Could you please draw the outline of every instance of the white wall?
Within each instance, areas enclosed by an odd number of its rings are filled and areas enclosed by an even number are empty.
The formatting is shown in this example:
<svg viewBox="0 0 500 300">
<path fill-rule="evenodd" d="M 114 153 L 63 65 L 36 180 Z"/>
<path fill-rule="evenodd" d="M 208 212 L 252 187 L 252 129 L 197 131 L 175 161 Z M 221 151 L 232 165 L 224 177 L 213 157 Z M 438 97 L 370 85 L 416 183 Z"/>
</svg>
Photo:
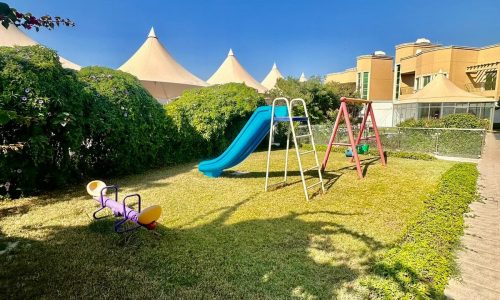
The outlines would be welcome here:
<svg viewBox="0 0 500 300">
<path fill-rule="evenodd" d="M 386 101 L 373 101 L 372 104 L 373 110 L 375 115 L 375 119 L 377 123 L 377 127 L 392 127 L 393 125 L 393 102 L 390 100 Z"/>
</svg>

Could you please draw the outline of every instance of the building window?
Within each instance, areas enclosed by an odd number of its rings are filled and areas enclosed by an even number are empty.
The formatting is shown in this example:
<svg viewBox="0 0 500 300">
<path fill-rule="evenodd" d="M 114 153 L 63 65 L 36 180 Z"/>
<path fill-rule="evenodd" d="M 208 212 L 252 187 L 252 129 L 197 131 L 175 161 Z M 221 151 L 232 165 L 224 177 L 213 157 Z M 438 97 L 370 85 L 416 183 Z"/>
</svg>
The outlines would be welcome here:
<svg viewBox="0 0 500 300">
<path fill-rule="evenodd" d="M 358 73 L 357 74 L 357 91 L 359 92 L 360 96 L 362 99 L 366 99 L 368 98 L 369 72 L 360 72 Z"/>
<path fill-rule="evenodd" d="M 439 119 L 441 116 L 441 103 L 437 104 L 432 104 L 430 105 L 430 109 L 429 118 L 432 119 Z"/>
<path fill-rule="evenodd" d="M 482 119 L 488 119 L 491 121 L 494 111 L 495 104 L 491 102 L 487 103 L 446 103 L 430 103 L 408 104 L 399 104 L 394 106 L 394 124 L 398 124 L 408 119 L 426 119 L 441 118 L 451 114 L 468 113 L 473 114 Z"/>
<path fill-rule="evenodd" d="M 470 103 L 469 105 L 469 109 L 468 113 L 472 114 L 480 118 L 482 118 L 484 115 L 484 104 L 482 103 Z"/>
<path fill-rule="evenodd" d="M 487 90 L 495 90 L 496 83 L 497 77 L 497 72 L 495 71 L 487 71 L 485 75 L 485 80 L 484 89 Z"/>
<path fill-rule="evenodd" d="M 455 103 L 443 103 L 442 117 L 444 117 L 448 115 L 451 115 L 455 113 Z"/>
<path fill-rule="evenodd" d="M 363 99 L 367 99 L 368 97 L 369 78 L 369 72 L 363 72 L 362 86 L 361 89 L 361 98 Z"/>
<path fill-rule="evenodd" d="M 399 63 L 397 66 L 396 64 L 396 77 L 395 84 L 395 99 L 399 99 L 400 89 L 400 84 L 401 76 L 400 71 L 401 67 Z"/>
<path fill-rule="evenodd" d="M 455 110 L 455 114 L 466 113 L 468 112 L 469 103 L 457 103 L 456 106 Z"/>
<path fill-rule="evenodd" d="M 431 80 L 431 75 L 426 75 L 428 76 L 423 76 L 422 88 L 426 86 Z"/>
<path fill-rule="evenodd" d="M 357 73 L 356 89 L 361 95 L 361 73 Z"/>
<path fill-rule="evenodd" d="M 428 119 L 429 117 L 429 103 L 422 103 L 424 104 L 419 104 L 419 108 L 418 117 L 420 119 Z"/>
<path fill-rule="evenodd" d="M 417 77 L 415 80 L 414 90 L 419 90 L 420 88 L 420 77 Z"/>
</svg>

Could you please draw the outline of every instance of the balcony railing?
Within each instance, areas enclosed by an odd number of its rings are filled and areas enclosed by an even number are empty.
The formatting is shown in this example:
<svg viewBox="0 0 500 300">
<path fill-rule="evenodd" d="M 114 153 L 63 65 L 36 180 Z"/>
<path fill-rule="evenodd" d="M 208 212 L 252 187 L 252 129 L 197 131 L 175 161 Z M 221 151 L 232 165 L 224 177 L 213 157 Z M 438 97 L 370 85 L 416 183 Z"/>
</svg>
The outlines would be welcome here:
<svg viewBox="0 0 500 300">
<path fill-rule="evenodd" d="M 480 95 L 487 96 L 485 95 L 493 94 L 495 90 L 495 86 L 487 85 L 483 82 L 479 83 L 466 83 L 464 87 L 467 92 L 474 93 Z"/>
<path fill-rule="evenodd" d="M 400 90 L 400 95 L 404 95 L 413 94 L 415 91 L 413 87 L 401 87 Z"/>
</svg>

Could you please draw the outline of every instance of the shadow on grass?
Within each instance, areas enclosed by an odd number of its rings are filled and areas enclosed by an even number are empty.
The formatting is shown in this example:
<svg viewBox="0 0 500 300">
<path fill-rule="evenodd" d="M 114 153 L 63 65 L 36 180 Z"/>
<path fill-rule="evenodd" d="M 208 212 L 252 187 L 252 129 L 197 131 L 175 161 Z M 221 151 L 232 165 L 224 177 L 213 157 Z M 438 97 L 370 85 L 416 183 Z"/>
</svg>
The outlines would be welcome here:
<svg viewBox="0 0 500 300">
<path fill-rule="evenodd" d="M 330 189 L 341 176 L 347 171 L 356 171 L 356 165 L 350 165 L 338 169 L 330 170 L 325 170 L 322 174 L 325 181 L 325 188 L 326 190 Z M 229 171 L 223 172 L 221 177 L 230 178 L 265 178 L 267 172 L 251 172 Z M 360 160 L 363 176 L 366 176 L 370 166 L 380 159 L 380 157 L 371 157 Z M 284 178 L 284 171 L 272 171 L 268 173 L 270 179 L 277 178 Z M 286 184 L 282 184 L 276 183 L 277 188 L 293 185 L 301 182 L 300 178 L 293 181 L 287 181 Z M 306 180 L 317 177 L 317 170 L 310 170 L 305 172 Z M 300 177 L 300 172 L 297 170 L 287 172 L 288 177 Z"/>
<path fill-rule="evenodd" d="M 113 185 L 117 182 L 123 183 L 117 186 L 124 186 L 133 191 L 138 191 L 146 189 L 164 187 L 168 185 L 168 182 L 159 182 L 167 178 L 192 171 L 196 167 L 196 163 L 192 162 L 174 167 L 168 167 L 150 170 L 141 174 L 128 175 L 111 179 L 101 178 L 95 178 L 103 181 L 109 185 Z M 91 201 L 89 197 L 85 191 L 86 183 L 84 184 L 76 185 L 59 190 L 50 191 L 35 197 L 30 198 L 29 203 L 20 206 L 10 207 L 0 209 L 0 219 L 9 216 L 26 214 L 33 208 L 46 206 L 61 202 L 72 201 L 76 199 L 87 200 Z M 119 192 L 119 198 L 121 199 L 128 193 Z M 21 200 L 8 200 L 11 201 L 23 201 Z"/>
<path fill-rule="evenodd" d="M 384 248 L 383 244 L 364 234 L 351 230 L 339 223 L 322 221 L 304 221 L 301 217 L 305 215 L 322 214 L 344 215 L 340 213 L 327 211 L 289 214 L 279 218 L 259 220 L 255 219 L 236 223 L 228 222 L 232 214 L 246 203 L 252 200 L 252 196 L 233 205 L 213 210 L 178 228 L 169 228 L 159 225 L 155 232 L 140 230 L 132 234 L 116 235 L 113 230 L 113 219 L 96 221 L 87 226 L 70 227 L 58 226 L 39 226 L 25 227 L 33 236 L 43 236 L 44 239 L 2 238 L 11 241 L 20 241 L 19 245 L 0 258 L 0 287 L 7 298 L 92 298 L 137 298 L 146 296 L 152 298 L 228 299 L 241 298 L 336 298 L 336 292 L 344 283 L 352 281 L 361 275 L 350 264 L 350 259 L 364 259 L 372 253 Z M 369 249 L 355 254 L 332 242 L 312 242 L 314 237 L 332 235 L 347 236 Z M 315 260 L 314 250 L 338 259 L 327 263 Z M 213 215 L 212 221 L 190 227 L 198 221 Z"/>
</svg>

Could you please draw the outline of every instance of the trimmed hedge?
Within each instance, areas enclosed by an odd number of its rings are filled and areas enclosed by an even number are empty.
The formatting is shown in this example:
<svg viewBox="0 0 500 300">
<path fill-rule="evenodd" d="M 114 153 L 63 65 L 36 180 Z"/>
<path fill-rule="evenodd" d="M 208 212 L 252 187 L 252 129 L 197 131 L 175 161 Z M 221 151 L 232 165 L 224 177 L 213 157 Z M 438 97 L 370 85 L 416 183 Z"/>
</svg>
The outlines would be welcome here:
<svg viewBox="0 0 500 300">
<path fill-rule="evenodd" d="M 137 172 L 153 167 L 175 162 L 175 154 L 170 142 L 174 132 L 172 123 L 166 118 L 162 107 L 142 86 L 134 76 L 120 71 L 95 67 L 85 68 L 78 72 L 62 68 L 56 52 L 41 46 L 0 48 L 0 138 L 3 144 L 0 155 L 0 197 L 17 198 L 24 195 L 82 181 L 86 177 L 100 177 Z"/>
<path fill-rule="evenodd" d="M 398 127 L 427 128 L 452 128 L 485 129 L 489 129 L 489 120 L 485 119 L 481 119 L 476 116 L 472 114 L 466 113 L 456 114 L 448 115 L 440 119 L 409 119 L 404 121 L 397 125 Z"/>
<path fill-rule="evenodd" d="M 226 149 L 258 106 L 264 105 L 265 99 L 253 89 L 243 84 L 231 83 L 199 89 L 186 90 L 175 102 L 165 105 L 166 114 L 174 122 L 176 139 L 175 147 L 177 154 L 177 161 L 185 161 L 218 155 Z"/>
<path fill-rule="evenodd" d="M 43 188 L 50 188 L 73 182 L 80 178 L 79 171 L 77 166 L 81 143 L 84 137 L 84 129 L 85 117 L 82 110 L 89 97 L 83 90 L 81 83 L 77 80 L 75 72 L 62 68 L 55 51 L 40 46 L 28 47 L 0 47 L 0 139 L 2 144 L 15 144 L 20 143 L 24 145 L 23 149 L 4 150 L 0 155 L 0 196 L 8 194 L 12 197 L 19 197 L 23 190 L 28 192 Z"/>
<path fill-rule="evenodd" d="M 407 228 L 406 233 L 398 244 L 384 254 L 374 265 L 369 275 L 359 278 L 355 286 L 357 291 L 362 297 L 380 299 L 429 299 L 444 298 L 444 290 L 450 277 L 455 271 L 455 251 L 459 248 L 460 238 L 464 232 L 464 219 L 463 214 L 468 211 L 468 205 L 477 199 L 476 181 L 479 175 L 475 164 L 461 163 L 455 165 L 446 172 L 442 176 L 436 192 L 429 197 L 422 212 Z"/>
<path fill-rule="evenodd" d="M 138 172 L 167 163 L 173 163 L 174 161 L 171 143 L 173 139 L 173 126 L 166 117 L 162 106 L 148 93 L 134 76 L 124 72 L 101 67 L 87 67 L 78 72 L 78 78 L 84 83 L 86 92 L 93 95 L 83 110 L 86 116 L 85 129 L 85 141 L 81 151 L 82 155 L 80 167 L 84 173 L 95 176 L 104 176 L 124 174 Z"/>
</svg>

